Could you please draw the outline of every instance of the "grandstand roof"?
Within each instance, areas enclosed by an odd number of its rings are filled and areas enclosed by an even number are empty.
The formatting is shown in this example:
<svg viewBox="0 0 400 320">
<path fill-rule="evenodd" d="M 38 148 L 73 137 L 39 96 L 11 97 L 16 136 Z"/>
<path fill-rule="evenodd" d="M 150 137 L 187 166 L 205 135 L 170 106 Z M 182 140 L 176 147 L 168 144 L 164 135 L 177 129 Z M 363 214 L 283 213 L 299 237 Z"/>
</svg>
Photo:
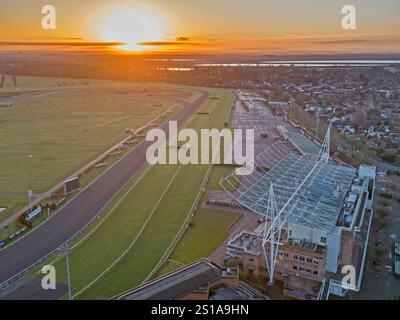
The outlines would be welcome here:
<svg viewBox="0 0 400 320">
<path fill-rule="evenodd" d="M 285 132 L 284 134 L 289 140 L 302 154 L 307 155 L 314 156 L 318 156 L 320 149 L 319 147 L 306 137 L 303 134 L 295 132 Z"/>
<path fill-rule="evenodd" d="M 298 192 L 294 201 L 292 201 L 290 206 L 286 207 L 282 213 L 286 217 L 288 222 L 322 230 L 333 233 L 346 194 L 351 185 L 355 172 L 354 168 L 344 166 L 333 163 L 324 163 L 317 170 L 313 170 L 316 164 L 315 162 L 295 152 L 291 151 L 284 156 L 271 170 L 267 172 L 251 186 L 245 189 L 237 199 L 241 203 L 250 209 L 260 214 L 265 215 L 268 205 L 268 197 L 271 183 L 272 182 L 278 209 L 281 211 L 297 189 L 301 186 L 301 192 Z"/>
</svg>

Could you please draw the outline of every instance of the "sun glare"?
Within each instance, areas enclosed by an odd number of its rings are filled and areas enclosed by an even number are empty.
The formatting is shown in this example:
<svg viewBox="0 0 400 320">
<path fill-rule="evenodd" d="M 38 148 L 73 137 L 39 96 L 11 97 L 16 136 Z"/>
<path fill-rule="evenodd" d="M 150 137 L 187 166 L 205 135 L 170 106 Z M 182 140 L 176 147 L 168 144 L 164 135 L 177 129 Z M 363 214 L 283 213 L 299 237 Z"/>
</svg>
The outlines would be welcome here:
<svg viewBox="0 0 400 320">
<path fill-rule="evenodd" d="M 98 30 L 99 40 L 103 41 L 122 42 L 127 43 L 124 45 L 118 46 L 117 49 L 128 51 L 140 51 L 149 50 L 149 46 L 140 45 L 141 42 L 161 41 L 165 34 L 165 27 L 160 18 L 153 13 L 146 9 L 129 6 L 111 9 L 99 20 Z"/>
</svg>

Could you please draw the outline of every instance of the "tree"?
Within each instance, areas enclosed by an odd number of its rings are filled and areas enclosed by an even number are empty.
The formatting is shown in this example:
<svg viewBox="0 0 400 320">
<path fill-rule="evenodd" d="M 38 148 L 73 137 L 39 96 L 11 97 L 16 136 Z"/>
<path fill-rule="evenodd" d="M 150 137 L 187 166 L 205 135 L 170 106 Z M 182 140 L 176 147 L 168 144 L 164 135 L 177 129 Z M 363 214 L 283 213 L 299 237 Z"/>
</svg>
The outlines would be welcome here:
<svg viewBox="0 0 400 320">
<path fill-rule="evenodd" d="M 350 146 L 351 157 L 354 158 L 357 156 L 362 147 L 361 143 L 358 142 L 353 140 L 350 140 L 349 146 Z"/>
<path fill-rule="evenodd" d="M 383 148 L 380 148 L 376 149 L 376 154 L 380 159 L 384 153 L 384 149 Z"/>
<path fill-rule="evenodd" d="M 396 156 L 391 154 L 384 154 L 382 158 L 384 160 L 388 162 L 394 163 L 396 159 Z"/>
</svg>

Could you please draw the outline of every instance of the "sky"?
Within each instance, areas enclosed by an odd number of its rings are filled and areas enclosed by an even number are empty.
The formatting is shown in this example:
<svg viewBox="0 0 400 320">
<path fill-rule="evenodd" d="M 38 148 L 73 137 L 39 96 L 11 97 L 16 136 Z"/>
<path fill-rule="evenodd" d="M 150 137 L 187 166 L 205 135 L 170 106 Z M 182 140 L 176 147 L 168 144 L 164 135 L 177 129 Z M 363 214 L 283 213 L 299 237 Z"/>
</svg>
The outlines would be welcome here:
<svg viewBox="0 0 400 320">
<path fill-rule="evenodd" d="M 148 50 L 182 52 L 218 52 L 262 54 L 266 53 L 323 52 L 378 52 L 387 53 L 400 52 L 400 0 L 208 0 L 148 0 L 144 1 L 114 0 L 0 0 L 0 50 L 4 50 L 23 41 L 30 41 L 25 47 L 36 47 L 41 40 L 47 43 L 67 41 L 66 47 L 74 47 L 74 41 L 103 49 L 113 48 L 122 51 L 137 51 Z M 344 30 L 341 25 L 342 14 L 341 8 L 349 3 L 356 8 L 356 30 Z M 48 4 L 54 5 L 56 12 L 56 30 L 42 30 L 41 23 L 43 16 L 41 7 Z M 114 44 L 115 42 L 125 42 L 126 46 Z"/>
</svg>

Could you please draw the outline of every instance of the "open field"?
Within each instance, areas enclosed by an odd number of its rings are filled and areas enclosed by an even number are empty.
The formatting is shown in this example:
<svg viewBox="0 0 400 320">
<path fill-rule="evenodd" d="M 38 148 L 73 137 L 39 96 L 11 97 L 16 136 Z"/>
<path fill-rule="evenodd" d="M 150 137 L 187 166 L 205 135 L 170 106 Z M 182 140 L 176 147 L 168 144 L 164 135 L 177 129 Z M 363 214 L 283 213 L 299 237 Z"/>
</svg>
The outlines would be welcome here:
<svg viewBox="0 0 400 320">
<path fill-rule="evenodd" d="M 160 89 L 161 88 L 169 88 L 169 92 L 174 87 L 175 91 L 179 91 L 181 96 L 184 96 L 187 101 L 193 100 L 198 95 L 190 91 L 191 89 L 195 89 L 196 87 L 157 83 L 143 84 L 135 82 L 131 83 L 131 82 L 112 80 L 85 79 L 73 78 L 52 77 L 38 76 L 22 76 L 18 75 L 16 78 L 18 87 L 14 87 L 12 84 L 12 80 L 8 75 L 6 78 L 5 83 L 3 88 L 0 88 L 0 94 L 15 93 L 19 94 L 27 91 L 32 92 L 39 92 L 43 90 L 58 91 L 61 89 L 101 87 L 112 87 L 116 88 L 130 86 L 128 87 L 138 89 L 144 93 L 148 93 L 150 95 L 158 92 L 156 91 L 147 90 L 152 87 Z M 188 91 L 183 92 L 182 89 L 183 88 Z"/>
<path fill-rule="evenodd" d="M 72 79 L 48 77 L 19 76 L 16 77 L 17 83 L 17 87 L 14 87 L 11 76 L 6 75 L 3 88 L 0 88 L 0 94 L 6 94 L 14 92 L 16 93 L 21 92 L 58 89 L 62 87 L 85 86 L 99 81 L 86 80 L 84 79 Z M 103 81 L 106 82 L 112 83 L 111 81 Z"/>
<path fill-rule="evenodd" d="M 128 191 L 127 196 L 116 206 L 111 214 L 91 237 L 73 250 L 71 257 L 71 264 L 74 292 L 75 294 L 94 280 L 98 279 L 92 286 L 83 292 L 78 298 L 107 298 L 115 294 L 139 284 L 150 273 L 161 257 L 180 228 L 190 210 L 208 169 L 208 165 L 183 166 L 175 165 L 157 165 L 151 167 L 140 181 L 133 182 L 126 187 L 122 194 Z M 194 115 L 188 126 L 198 130 L 202 128 L 222 128 L 233 102 L 233 94 L 226 90 L 212 90 L 213 95 L 220 99 L 209 100 L 202 108 L 203 111 L 209 111 L 213 114 L 209 118 L 201 115 Z M 58 272 L 58 281 L 65 280 L 65 262 L 61 261 L 56 265 Z"/>
<path fill-rule="evenodd" d="M 158 273 L 158 277 L 183 266 L 191 263 L 208 256 L 223 242 L 228 235 L 227 230 L 237 217 L 237 214 L 223 211 L 201 208 L 196 211 L 191 225 L 187 230 L 179 243 L 173 252 L 168 261 Z"/>
<path fill-rule="evenodd" d="M 43 192 L 93 158 L 125 137 L 125 128 L 136 128 L 145 124 L 179 100 L 184 100 L 192 96 L 186 91 L 160 89 L 149 87 L 130 86 L 126 84 L 122 87 L 100 87 L 88 85 L 79 91 L 59 91 L 57 95 L 34 97 L 22 101 L 20 96 L 15 97 L 16 101 L 10 108 L 0 108 L 0 148 L 1 152 L 0 165 L 0 192 L 17 193 L 26 192 L 30 189 L 37 193 Z M 49 85 L 46 77 L 44 84 Z"/>
<path fill-rule="evenodd" d="M 111 153 L 101 162 L 99 166 L 92 167 L 88 170 L 83 170 L 80 174 L 80 184 L 81 188 L 85 188 L 87 186 L 97 178 L 108 170 L 119 161 L 121 160 L 145 138 L 143 137 L 138 137 L 133 141 L 124 145 L 124 147 L 115 154 Z M 22 206 L 20 201 L 12 202 L 10 197 L 7 207 L 8 214 L 2 216 L 4 220 L 0 219 L 0 226 L 3 221 L 3 225 L 1 227 L 2 232 L 0 232 L 1 237 L 5 239 L 17 230 L 16 225 L 16 219 L 12 217 L 13 212 L 18 210 Z M 175 105 L 156 118 L 157 123 L 162 124 L 182 108 L 181 106 L 175 106 Z M 56 203 L 61 199 L 48 196 L 51 198 L 46 198 L 46 194 L 42 194 L 44 195 L 38 203 L 37 205 L 42 204 Z M 47 214 L 43 214 L 31 221 L 33 229 L 47 219 Z M 76 192 L 73 193 L 66 196 L 61 206 L 73 198 Z M 141 131 L 144 135 L 149 128 L 146 128 Z M 46 216 L 43 220 L 42 215 Z M 6 220 L 9 215 L 10 219 Z M 60 206 L 55 210 L 60 209 Z"/>
<path fill-rule="evenodd" d="M 118 81 L 113 81 L 17 76 L 18 88 L 11 87 L 11 77 L 0 90 L 0 194 L 24 194 L 31 190 L 36 194 L 41 194 L 95 158 L 127 136 L 125 130 L 140 127 L 151 121 L 172 106 L 177 106 L 172 111 L 178 110 L 180 102 L 191 102 L 200 95 L 190 87 L 168 86 L 161 84 L 134 84 Z M 3 200 L 7 202 L 7 210 L 0 215 L 0 222 L 24 205 L 13 197 Z M 116 161 L 119 157 L 112 157 L 108 162 L 106 167 L 94 169 L 84 176 L 82 186 L 86 185 Z M 16 226 L 8 224 L 9 230 L 2 228 L 1 233 L 8 233 Z M 9 103 L 12 107 L 3 107 Z"/>
</svg>

